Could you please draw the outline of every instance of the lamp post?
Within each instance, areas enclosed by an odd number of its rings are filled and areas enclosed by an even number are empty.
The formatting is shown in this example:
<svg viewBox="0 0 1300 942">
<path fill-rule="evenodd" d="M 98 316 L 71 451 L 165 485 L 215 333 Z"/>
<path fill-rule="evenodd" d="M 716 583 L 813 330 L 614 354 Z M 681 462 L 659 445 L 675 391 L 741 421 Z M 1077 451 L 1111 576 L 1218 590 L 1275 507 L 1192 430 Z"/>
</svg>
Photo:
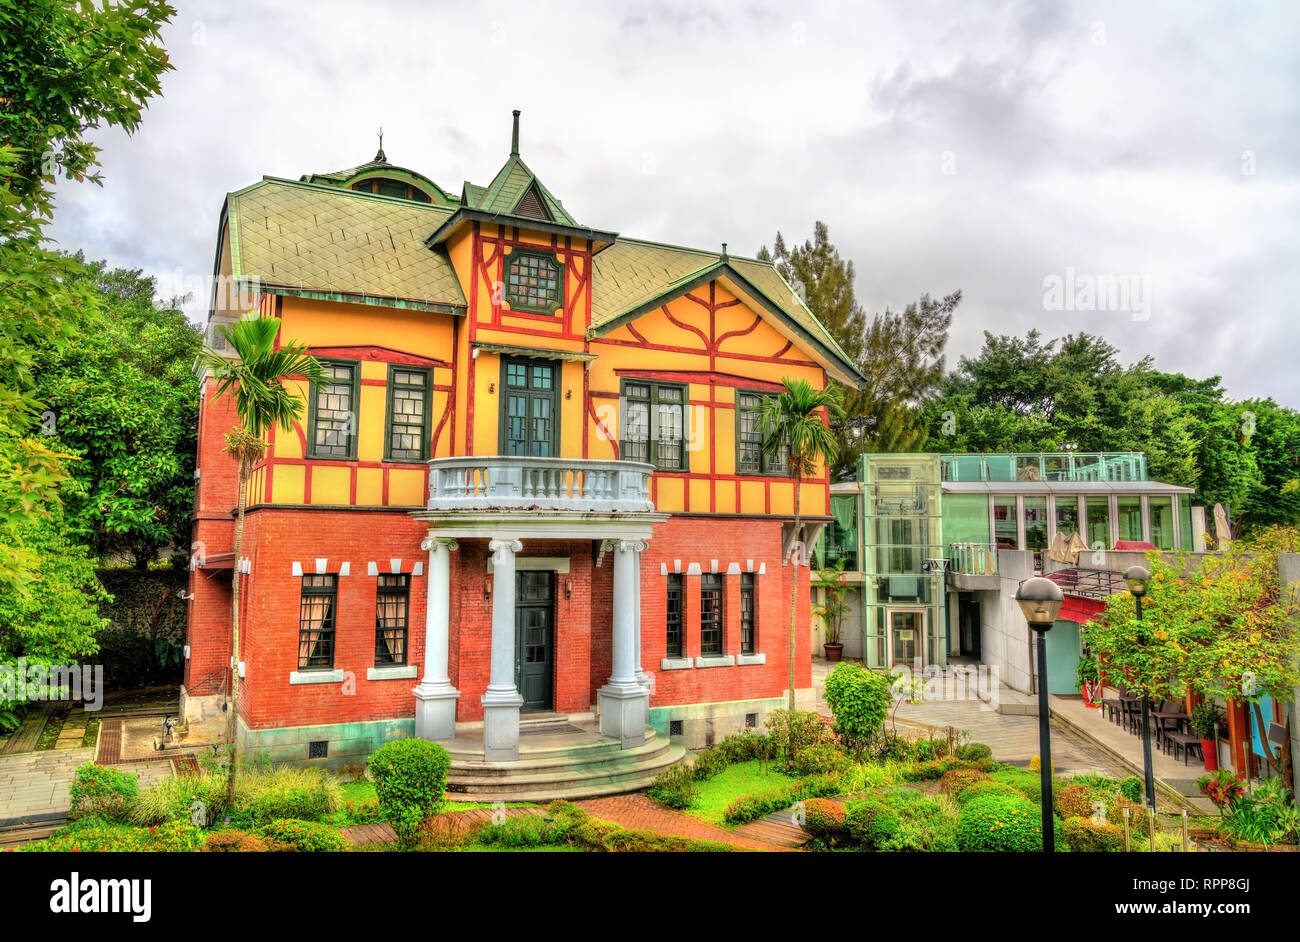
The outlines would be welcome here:
<svg viewBox="0 0 1300 942">
<path fill-rule="evenodd" d="M 1144 688 L 1142 692 L 1142 731 L 1145 789 L 1148 807 L 1154 812 L 1155 808 L 1154 776 L 1153 772 L 1150 729 L 1150 707 L 1148 693 Z M 1125 571 L 1124 578 L 1130 592 L 1135 599 L 1136 617 L 1139 624 L 1138 643 L 1144 647 L 1147 643 L 1146 631 L 1143 623 L 1142 602 L 1151 574 L 1143 567 L 1134 565 Z"/>
<path fill-rule="evenodd" d="M 1037 633 L 1037 678 L 1040 754 L 1042 833 L 1043 852 L 1054 852 L 1054 833 L 1049 712 L 1046 669 L 1047 665 L 1045 633 L 1052 628 L 1063 601 L 1063 592 L 1055 582 L 1043 577 L 1033 577 L 1022 582 L 1018 587 L 1016 599 L 1031 629 Z"/>
</svg>

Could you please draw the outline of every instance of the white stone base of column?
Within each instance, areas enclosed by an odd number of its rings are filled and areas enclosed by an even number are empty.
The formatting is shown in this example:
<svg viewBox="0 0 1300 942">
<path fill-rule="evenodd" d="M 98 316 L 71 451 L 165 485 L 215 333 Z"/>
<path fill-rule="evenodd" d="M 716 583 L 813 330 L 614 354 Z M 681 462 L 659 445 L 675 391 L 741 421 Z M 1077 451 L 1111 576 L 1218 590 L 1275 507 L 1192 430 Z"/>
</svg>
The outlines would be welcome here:
<svg viewBox="0 0 1300 942">
<path fill-rule="evenodd" d="M 644 671 L 639 671 L 636 676 L 637 682 L 640 685 L 646 690 L 647 694 L 653 695 L 655 690 L 655 677 L 653 673 Z"/>
<path fill-rule="evenodd" d="M 419 738 L 432 741 L 442 741 L 454 739 L 456 703 L 460 695 L 458 691 L 449 684 L 444 685 L 422 684 L 412 690 L 416 701 L 415 720 L 415 735 Z"/>
<path fill-rule="evenodd" d="M 484 714 L 483 736 L 485 761 L 516 761 L 519 757 L 519 719 L 523 698 L 518 694 L 495 694 L 489 691 L 482 699 Z"/>
<path fill-rule="evenodd" d="M 648 694 L 645 688 L 639 685 L 633 685 L 626 687 L 607 684 L 598 690 L 601 735 L 620 739 L 622 748 L 633 748 L 644 744 L 646 727 L 648 720 Z"/>
</svg>

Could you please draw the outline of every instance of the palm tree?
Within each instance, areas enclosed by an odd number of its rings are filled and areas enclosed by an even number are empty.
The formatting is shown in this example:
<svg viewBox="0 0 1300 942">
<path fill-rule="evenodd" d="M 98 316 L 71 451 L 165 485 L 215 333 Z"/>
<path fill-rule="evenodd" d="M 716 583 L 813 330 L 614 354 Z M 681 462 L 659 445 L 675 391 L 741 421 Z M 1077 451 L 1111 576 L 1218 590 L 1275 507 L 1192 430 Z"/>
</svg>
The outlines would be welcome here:
<svg viewBox="0 0 1300 942">
<path fill-rule="evenodd" d="M 818 391 L 806 379 L 783 379 L 784 391 L 774 397 L 767 397 L 761 403 L 759 417 L 764 436 L 763 453 L 770 457 L 784 456 L 794 483 L 794 522 L 789 637 L 789 709 L 795 710 L 795 671 L 796 615 L 798 588 L 798 569 L 808 552 L 802 543 L 801 482 L 814 471 L 820 461 L 828 465 L 835 460 L 837 441 L 827 423 L 827 419 L 842 419 L 844 415 L 840 390 L 832 387 Z"/>
<path fill-rule="evenodd" d="M 240 425 L 225 435 L 226 451 L 238 461 L 238 492 L 232 576 L 232 657 L 230 678 L 229 739 L 232 751 L 229 774 L 228 798 L 233 803 L 235 782 L 240 611 L 240 563 L 249 477 L 255 465 L 264 457 L 268 445 L 263 437 L 274 425 L 288 433 L 303 418 L 304 400 L 284 385 L 286 381 L 300 376 L 315 384 L 323 378 L 322 367 L 306 350 L 306 346 L 293 342 L 276 346 L 281 320 L 249 311 L 232 326 L 220 325 L 218 329 L 238 358 L 233 359 L 205 346 L 198 361 L 218 382 L 214 398 L 233 395 Z"/>
</svg>

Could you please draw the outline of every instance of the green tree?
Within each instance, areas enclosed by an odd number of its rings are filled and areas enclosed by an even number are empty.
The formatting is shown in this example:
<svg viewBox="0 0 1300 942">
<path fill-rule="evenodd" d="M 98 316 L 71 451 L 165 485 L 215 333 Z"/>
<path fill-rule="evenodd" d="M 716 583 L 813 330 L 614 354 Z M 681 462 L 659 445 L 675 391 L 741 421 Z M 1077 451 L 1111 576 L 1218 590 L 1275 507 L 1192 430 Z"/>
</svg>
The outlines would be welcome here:
<svg viewBox="0 0 1300 942">
<path fill-rule="evenodd" d="M 85 136 L 90 129 L 115 126 L 134 132 L 147 100 L 160 91 L 160 75 L 170 67 L 165 52 L 156 44 L 162 24 L 174 13 L 167 4 L 148 0 L 126 5 L 69 4 L 61 0 L 0 0 L 0 610 L 11 627 L 0 658 L 26 651 L 25 640 L 43 649 L 49 658 L 66 661 L 93 650 L 94 621 L 86 619 L 103 594 L 68 537 L 60 499 L 73 486 L 67 467 L 70 456 L 50 440 L 52 414 L 37 394 L 35 372 L 37 351 L 65 345 L 85 329 L 98 304 L 94 290 L 77 280 L 78 264 L 45 248 L 43 227 L 54 211 L 53 183 L 60 170 L 67 178 L 97 181 L 98 147 Z M 38 636 L 58 643 L 35 642 Z"/>
<path fill-rule="evenodd" d="M 844 416 L 840 391 L 832 386 L 818 392 L 806 379 L 783 379 L 784 390 L 775 397 L 767 397 L 761 403 L 759 416 L 764 435 L 763 451 L 770 456 L 784 455 L 794 484 L 794 522 L 792 535 L 794 551 L 790 559 L 792 569 L 789 635 L 789 709 L 795 710 L 795 647 L 797 628 L 796 608 L 798 595 L 799 569 L 810 556 L 802 538 L 801 495 L 803 480 L 814 472 L 819 463 L 832 464 L 836 453 L 837 442 L 827 423 Z"/>
<path fill-rule="evenodd" d="M 1259 475 L 1243 496 L 1234 524 L 1239 525 L 1244 533 L 1253 533 L 1270 526 L 1300 526 L 1300 413 L 1279 405 L 1271 399 L 1244 401 L 1242 405 L 1240 440 L 1252 453 Z"/>
<path fill-rule="evenodd" d="M 86 263 L 77 255 L 82 271 L 76 280 L 89 282 L 99 300 L 90 325 L 63 344 L 51 345 L 38 352 L 36 393 L 53 413 L 54 443 L 79 459 L 70 469 L 80 488 L 68 502 L 69 525 L 103 558 L 127 554 L 142 569 L 165 548 L 188 544 L 196 447 L 198 383 L 192 367 L 202 345 L 202 335 L 175 306 L 161 307 L 154 301 L 154 281 L 137 270 L 108 269 L 105 262 Z"/>
<path fill-rule="evenodd" d="M 936 301 L 927 294 L 898 313 L 888 309 L 869 320 L 854 294 L 854 263 L 842 258 L 830 239 L 827 225 L 819 220 L 814 227 L 814 238 L 790 249 L 778 231 L 771 251 L 763 245 L 757 256 L 774 264 L 869 382 L 865 389 L 840 387 L 846 419 L 832 423 L 838 445 L 832 471 L 833 479 L 854 475 L 858 456 L 867 451 L 911 451 L 926 437 L 919 407 L 937 391 L 944 374 L 944 350 L 953 313 L 962 298 L 959 291 Z"/>
<path fill-rule="evenodd" d="M 232 326 L 219 326 L 234 358 L 205 347 L 200 357 L 201 366 L 217 380 L 216 397 L 233 396 L 240 425 L 225 436 L 226 450 L 238 462 L 238 492 L 233 558 L 240 560 L 247 502 L 247 485 L 253 466 L 264 457 L 267 446 L 264 435 L 275 426 L 288 433 L 304 414 L 304 401 L 284 383 L 300 376 L 315 384 L 322 379 L 322 368 L 303 345 L 291 341 L 281 346 L 276 343 L 281 322 L 279 318 L 261 316 L 251 310 Z M 232 630 L 231 703 L 229 711 L 229 735 L 232 748 L 237 741 L 238 665 L 240 650 L 240 580 L 237 564 L 232 575 Z M 237 761 L 230 762 L 229 799 L 233 802 Z"/>
</svg>

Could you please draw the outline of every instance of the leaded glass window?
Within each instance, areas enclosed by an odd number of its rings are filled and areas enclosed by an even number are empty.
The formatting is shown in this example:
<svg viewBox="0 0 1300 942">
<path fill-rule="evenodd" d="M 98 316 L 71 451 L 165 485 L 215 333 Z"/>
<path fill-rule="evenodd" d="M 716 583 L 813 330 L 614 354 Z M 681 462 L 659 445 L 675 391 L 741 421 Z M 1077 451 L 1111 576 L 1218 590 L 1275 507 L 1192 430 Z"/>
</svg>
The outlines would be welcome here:
<svg viewBox="0 0 1300 942">
<path fill-rule="evenodd" d="M 552 257 L 530 252 L 516 251 L 508 257 L 505 289 L 506 299 L 513 309 L 522 309 L 545 313 L 550 313 L 562 305 L 563 270 L 559 263 Z"/>
<path fill-rule="evenodd" d="M 406 663 L 407 655 L 409 604 L 409 574 L 380 574 L 377 583 L 375 665 L 402 665 Z"/>
<path fill-rule="evenodd" d="M 392 368 L 388 386 L 389 402 L 388 458 L 395 460 L 420 461 L 427 459 L 428 419 L 430 400 L 430 375 L 428 370 Z"/>
<path fill-rule="evenodd" d="M 322 381 L 313 387 L 311 446 L 311 457 L 346 458 L 355 457 L 357 423 L 356 416 L 356 390 L 357 368 L 356 364 L 328 363 L 322 363 L 323 375 Z"/>
<path fill-rule="evenodd" d="M 329 669 L 333 667 L 334 651 L 335 613 L 337 590 L 337 574 L 314 574 L 302 576 L 300 607 L 300 627 L 298 669 Z"/>
<path fill-rule="evenodd" d="M 623 389 L 624 402 L 620 456 L 625 460 L 647 462 L 665 470 L 686 470 L 686 390 L 684 386 L 626 382 Z"/>
<path fill-rule="evenodd" d="M 783 475 L 788 473 L 788 449 L 782 446 L 776 454 L 765 454 L 763 450 L 764 437 L 760 413 L 761 405 L 766 396 L 757 393 L 739 392 L 737 398 L 737 474 Z"/>
<path fill-rule="evenodd" d="M 706 657 L 711 656 L 723 656 L 722 603 L 722 575 L 715 573 L 706 573 L 701 576 L 701 655 Z"/>
</svg>

